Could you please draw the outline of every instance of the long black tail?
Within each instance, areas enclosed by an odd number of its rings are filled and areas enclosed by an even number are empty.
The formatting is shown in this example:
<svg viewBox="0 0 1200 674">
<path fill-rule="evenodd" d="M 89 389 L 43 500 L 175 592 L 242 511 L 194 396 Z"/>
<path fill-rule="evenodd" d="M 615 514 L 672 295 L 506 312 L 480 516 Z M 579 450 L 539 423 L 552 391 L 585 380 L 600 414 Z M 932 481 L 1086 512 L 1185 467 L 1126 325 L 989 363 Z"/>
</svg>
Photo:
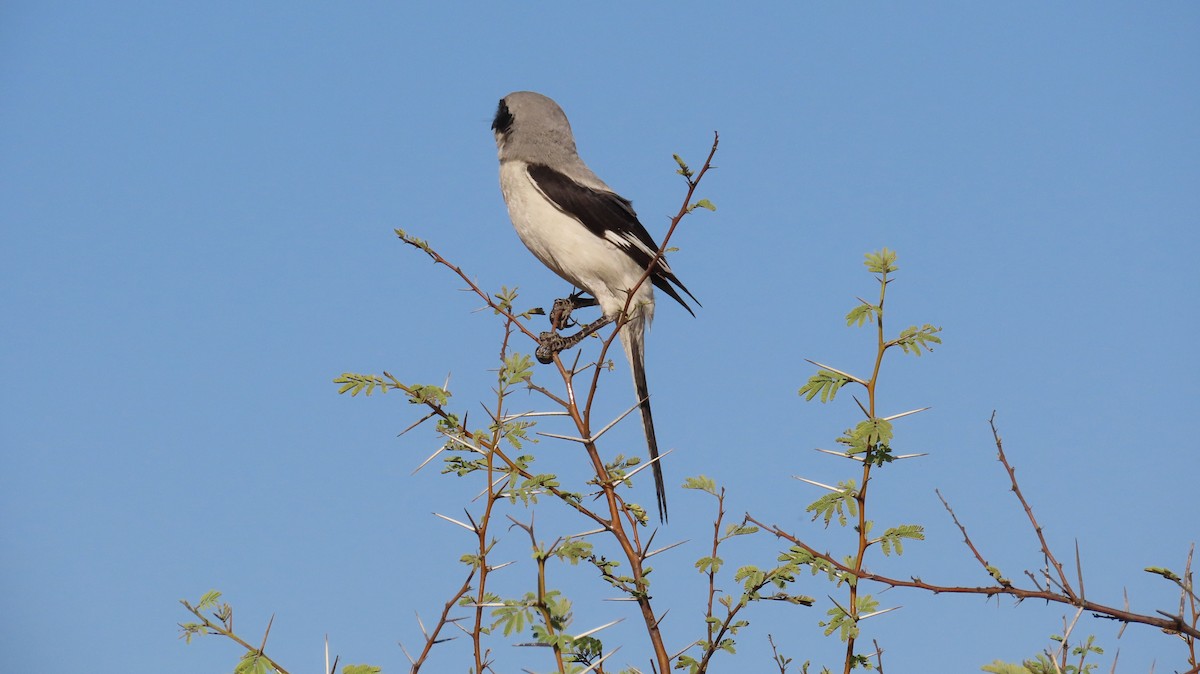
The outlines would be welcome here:
<svg viewBox="0 0 1200 674">
<path fill-rule="evenodd" d="M 654 427 L 645 372 L 642 339 L 629 339 L 626 345 L 633 375 L 646 437 L 655 483 L 660 521 L 665 524 L 668 519 L 665 491 L 665 486 L 659 454 Z"/>
</svg>

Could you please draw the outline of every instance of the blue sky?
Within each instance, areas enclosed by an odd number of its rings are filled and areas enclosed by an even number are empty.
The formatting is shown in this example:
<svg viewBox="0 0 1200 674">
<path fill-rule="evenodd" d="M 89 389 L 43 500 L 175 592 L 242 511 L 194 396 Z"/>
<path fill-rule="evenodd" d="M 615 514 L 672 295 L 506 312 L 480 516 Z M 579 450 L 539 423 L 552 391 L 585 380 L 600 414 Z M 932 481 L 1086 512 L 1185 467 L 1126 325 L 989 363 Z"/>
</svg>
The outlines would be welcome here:
<svg viewBox="0 0 1200 674">
<path fill-rule="evenodd" d="M 816 453 L 856 419 L 852 401 L 806 405 L 795 394 L 810 373 L 805 357 L 861 372 L 868 364 L 871 337 L 842 325 L 855 296 L 875 292 L 861 255 L 884 246 L 899 250 L 901 271 L 888 300 L 896 326 L 940 324 L 946 344 L 921 360 L 896 356 L 884 366 L 883 409 L 934 408 L 899 423 L 896 447 L 930 456 L 889 467 L 872 487 L 880 522 L 925 524 L 929 538 L 876 568 L 952 583 L 985 583 L 932 490 L 941 489 L 992 561 L 1014 577 L 1041 560 L 992 451 L 987 421 L 993 409 L 1024 488 L 1054 544 L 1066 558 L 1078 539 L 1089 597 L 1147 613 L 1176 606 L 1177 594 L 1140 571 L 1151 564 L 1180 568 L 1197 530 L 1199 460 L 1189 429 L 1198 395 L 1195 251 L 1200 238 L 1200 9 L 1194 3 L 807 4 L 746 8 L 723 2 L 640 8 L 567 3 L 413 6 L 409 3 L 15 3 L 0 8 L 0 374 L 0 513 L 1 652 L 10 671 L 231 671 L 238 649 L 212 638 L 184 646 L 174 624 L 187 618 L 175 601 L 218 587 L 235 606 L 238 626 L 255 635 L 275 612 L 270 650 L 294 672 L 318 670 L 324 634 L 344 660 L 407 669 L 397 641 L 410 645 L 462 579 L 457 561 L 470 541 L 430 512 L 458 513 L 479 487 L 415 468 L 438 444 L 428 429 L 396 436 L 418 416 L 399 396 L 341 398 L 330 380 L 343 371 L 389 371 L 410 382 L 450 382 L 463 410 L 489 397 L 500 329 L 451 275 L 394 239 L 396 226 L 426 238 L 489 289 L 518 285 L 526 305 L 546 304 L 567 289 L 525 251 L 509 225 L 497 185 L 491 115 L 504 93 L 529 88 L 554 97 L 570 115 L 583 158 L 634 204 L 656 238 L 684 195 L 670 154 L 699 163 L 718 129 L 719 165 L 700 191 L 720 209 L 685 220 L 671 265 L 704 305 L 695 319 L 663 302 L 646 348 L 660 443 L 676 450 L 665 467 L 672 486 L 688 475 L 709 474 L 729 488 L 731 514 L 750 512 L 840 551 L 845 539 L 810 524 L 803 507 L 820 494 L 790 476 L 830 482 L 853 476 L 839 461 Z M 882 597 L 904 609 L 866 624 L 894 671 L 975 671 L 989 660 L 1028 657 L 1060 626 L 1064 608 L 891 592 Z M 659 536 L 692 541 L 661 566 L 656 602 L 673 608 L 666 638 L 677 649 L 701 634 L 702 579 L 692 571 L 714 512 L 708 500 L 673 486 L 671 525 Z M 759 607 L 725 671 L 769 671 L 768 631 L 797 659 L 834 665 L 840 645 L 818 634 L 824 608 Z M 1182 670 L 1183 648 L 1153 629 L 1083 621 L 1127 672 Z M 624 615 L 587 571 L 560 573 L 583 629 Z M 499 671 L 552 668 L 541 654 L 499 646 Z M 730 550 L 729 564 L 770 564 L 776 545 L 764 538 Z M 621 362 L 600 403 L 614 415 L 633 401 Z M 626 646 L 615 660 L 645 668 L 647 649 L 633 628 L 608 637 Z M 447 645 L 428 671 L 464 671 L 464 654 Z M 613 453 L 640 447 L 636 423 L 613 435 Z M 544 502 L 538 517 L 583 529 Z M 528 559 L 517 535 L 504 540 L 513 559 Z M 830 588 L 807 579 L 797 589 L 824 598 Z"/>
</svg>

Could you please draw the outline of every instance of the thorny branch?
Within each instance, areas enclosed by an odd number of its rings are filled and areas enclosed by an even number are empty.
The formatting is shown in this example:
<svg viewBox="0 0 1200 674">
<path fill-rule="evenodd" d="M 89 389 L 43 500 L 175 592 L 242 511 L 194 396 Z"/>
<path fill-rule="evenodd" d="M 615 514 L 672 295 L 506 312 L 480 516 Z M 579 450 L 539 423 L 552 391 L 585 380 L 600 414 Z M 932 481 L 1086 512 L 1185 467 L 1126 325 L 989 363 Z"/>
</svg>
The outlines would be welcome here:
<svg viewBox="0 0 1200 674">
<path fill-rule="evenodd" d="M 181 600 L 181 604 L 190 612 L 202 621 L 201 626 L 210 634 L 225 636 L 246 649 L 248 653 L 254 653 L 256 657 L 260 658 L 280 674 L 289 674 L 287 671 L 264 653 L 267 637 L 270 631 L 270 623 L 269 623 L 261 645 L 256 647 L 247 642 L 233 631 L 232 624 L 232 612 L 224 625 L 214 623 L 195 606 L 185 600 Z"/>
<path fill-rule="evenodd" d="M 926 582 L 915 576 L 906 580 L 869 572 L 859 567 L 848 565 L 826 552 L 819 551 L 795 536 L 774 525 L 767 524 L 747 514 L 745 520 L 782 539 L 786 540 L 842 573 L 857 579 L 877 582 L 887 586 L 915 588 L 937 594 L 969 594 L 991 596 L 1008 595 L 1018 600 L 1035 599 L 1073 606 L 1092 613 L 1095 617 L 1112 619 L 1126 623 L 1144 624 L 1195 639 L 1200 639 L 1200 632 L 1195 623 L 1184 618 L 1182 610 L 1177 616 L 1158 610 L 1163 617 L 1142 614 L 1101 604 L 1087 599 L 1072 589 L 1060 564 L 1054 556 L 1030 505 L 1021 492 L 1012 466 L 1004 452 L 1001 439 L 995 425 L 995 413 L 989 421 L 997 448 L 998 458 L 1009 476 L 1013 491 L 1022 505 L 1036 533 L 1047 563 L 1055 567 L 1062 590 L 1056 591 L 1048 586 L 1028 589 L 1015 586 L 1007 579 L 999 578 L 970 541 L 963 526 L 954 518 L 974 556 L 996 580 L 998 584 L 990 586 L 951 586 Z"/>
</svg>

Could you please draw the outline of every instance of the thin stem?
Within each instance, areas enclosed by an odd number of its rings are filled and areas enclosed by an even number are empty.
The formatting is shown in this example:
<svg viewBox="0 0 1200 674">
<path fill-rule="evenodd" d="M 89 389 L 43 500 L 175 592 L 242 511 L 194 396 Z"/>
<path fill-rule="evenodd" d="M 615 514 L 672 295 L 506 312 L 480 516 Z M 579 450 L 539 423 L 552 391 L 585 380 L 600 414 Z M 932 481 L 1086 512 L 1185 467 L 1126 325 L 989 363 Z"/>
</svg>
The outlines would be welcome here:
<svg viewBox="0 0 1200 674">
<path fill-rule="evenodd" d="M 995 425 L 995 411 L 989 420 L 998 454 L 998 459 L 1004 467 L 1009 477 L 1012 490 L 1022 506 L 1037 536 L 1043 553 L 1048 561 L 1054 568 L 1058 576 L 1058 581 L 1065 595 L 1075 602 L 1079 601 L 1067 578 L 1066 574 L 1062 565 L 1053 554 L 1044 535 L 1043 529 L 1036 519 L 1032 509 L 1020 489 L 1015 474 L 1015 470 L 1008 461 L 1004 452 L 1002 440 Z"/>
<path fill-rule="evenodd" d="M 876 393 L 882 361 L 888 346 L 884 333 L 884 308 L 888 283 L 887 272 L 883 271 L 880 280 L 880 291 L 876 314 L 876 327 L 877 351 L 871 376 L 866 385 L 868 399 L 866 414 L 871 419 L 876 419 Z M 867 496 L 873 463 L 868 460 L 863 462 L 861 480 L 861 484 L 855 495 L 855 499 L 858 505 L 858 548 L 852 569 L 856 576 L 862 572 L 865 556 L 870 544 L 867 527 Z M 856 626 L 859 620 L 858 609 L 858 583 L 849 584 L 849 616 Z M 846 653 L 844 660 L 844 674 L 850 674 L 855 664 L 854 654 L 855 650 L 856 636 L 852 632 L 847 641 Z"/>
<path fill-rule="evenodd" d="M 226 637 L 243 647 L 250 652 L 254 652 L 265 661 L 280 674 L 290 674 L 265 654 L 260 647 L 256 647 L 250 644 L 236 634 L 231 630 L 212 622 L 198 610 L 186 601 L 181 601 L 185 608 L 202 621 L 203 625 L 213 634 L 218 634 Z"/>
<path fill-rule="evenodd" d="M 706 615 L 707 643 L 710 650 L 714 645 L 714 633 L 715 627 L 711 621 L 713 617 L 713 605 L 716 592 L 715 579 L 716 573 L 715 569 L 720 541 L 720 527 L 725 514 L 724 504 L 725 490 L 722 486 L 718 499 L 718 513 L 713 525 L 714 530 L 711 553 L 712 562 L 709 567 L 708 578 L 708 593 Z"/>
</svg>

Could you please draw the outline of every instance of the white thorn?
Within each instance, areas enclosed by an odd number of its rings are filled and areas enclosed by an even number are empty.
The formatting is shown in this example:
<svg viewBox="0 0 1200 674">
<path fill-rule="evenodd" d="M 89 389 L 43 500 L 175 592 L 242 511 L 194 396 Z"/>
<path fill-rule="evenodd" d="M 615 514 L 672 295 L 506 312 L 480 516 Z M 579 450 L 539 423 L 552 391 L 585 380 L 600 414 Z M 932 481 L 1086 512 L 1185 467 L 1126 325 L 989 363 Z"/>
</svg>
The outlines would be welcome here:
<svg viewBox="0 0 1200 674">
<path fill-rule="evenodd" d="M 450 440 L 459 443 L 471 451 L 482 455 L 486 453 L 479 448 L 461 439 L 456 436 L 445 433 L 442 434 Z"/>
<path fill-rule="evenodd" d="M 477 529 L 474 528 L 464 523 L 449 517 L 436 512 L 433 512 L 434 515 L 445 520 L 458 525 L 469 531 L 473 533 L 478 533 Z"/>
<path fill-rule="evenodd" d="M 690 539 L 686 539 L 663 547 L 648 553 L 647 553 L 643 559 L 648 559 L 653 556 L 666 551 L 683 544 L 687 542 Z"/>
<path fill-rule="evenodd" d="M 591 440 L 582 438 L 545 432 L 536 432 L 536 435 L 557 439 L 559 439 L 577 442 L 583 444 L 587 444 Z"/>
<path fill-rule="evenodd" d="M 893 415 L 882 418 L 886 421 L 890 421 L 921 412 L 931 409 L 931 407 L 924 407 Z"/>
<path fill-rule="evenodd" d="M 867 614 L 860 616 L 859 621 L 863 620 L 880 615 L 902 608 L 902 606 L 895 606 L 889 608 L 877 611 Z"/>
<path fill-rule="evenodd" d="M 626 618 L 620 618 L 604 625 L 592 629 L 577 635 L 574 635 L 575 638 L 586 637 L 624 621 Z"/>
<path fill-rule="evenodd" d="M 445 449 L 444 445 L 440 447 L 416 468 L 412 472 L 411 474 L 414 475 L 427 465 L 431 461 L 441 452 Z"/>
<path fill-rule="evenodd" d="M 864 460 L 861 456 L 847 454 L 843 452 L 819 448 L 814 448 L 815 451 L 822 452 L 830 455 L 862 462 Z"/>
<path fill-rule="evenodd" d="M 507 416 L 500 418 L 504 422 L 508 422 L 527 417 L 539 417 L 570 416 L 565 412 L 548 411 L 544 412 L 531 411 Z"/>
<path fill-rule="evenodd" d="M 590 666 L 581 672 L 579 674 L 587 674 L 593 671 L 606 660 L 621 649 L 621 645 L 617 647 L 599 659 Z"/>
<path fill-rule="evenodd" d="M 833 372 L 865 386 L 866 382 L 853 375 L 824 364 L 806 358 L 805 360 L 810 363 L 826 370 Z"/>
<path fill-rule="evenodd" d="M 502 474 L 492 483 L 491 488 L 495 488 L 496 485 L 508 478 L 508 475 Z M 489 488 L 484 488 L 477 496 L 472 499 L 472 502 L 476 501 L 485 494 L 486 494 Z"/>
<path fill-rule="evenodd" d="M 607 425 L 598 432 L 593 434 L 592 441 L 595 442 L 609 430 L 626 417 L 632 412 L 640 407 L 641 402 L 638 402 Z"/>
<path fill-rule="evenodd" d="M 416 663 L 415 659 L 411 656 L 401 642 L 398 641 L 397 643 L 406 657 L 411 662 L 409 663 L 415 665 Z"/>
<path fill-rule="evenodd" d="M 793 476 L 793 478 L 815 486 L 821 487 L 835 493 L 841 493 L 845 490 L 798 476 Z"/>
<path fill-rule="evenodd" d="M 638 473 L 644 470 L 672 453 L 675 449 L 670 449 L 652 460 L 648 461 L 644 464 L 640 465 L 634 470 L 629 473 L 619 480 L 613 483 L 616 484 L 625 481 L 633 477 Z"/>
</svg>

